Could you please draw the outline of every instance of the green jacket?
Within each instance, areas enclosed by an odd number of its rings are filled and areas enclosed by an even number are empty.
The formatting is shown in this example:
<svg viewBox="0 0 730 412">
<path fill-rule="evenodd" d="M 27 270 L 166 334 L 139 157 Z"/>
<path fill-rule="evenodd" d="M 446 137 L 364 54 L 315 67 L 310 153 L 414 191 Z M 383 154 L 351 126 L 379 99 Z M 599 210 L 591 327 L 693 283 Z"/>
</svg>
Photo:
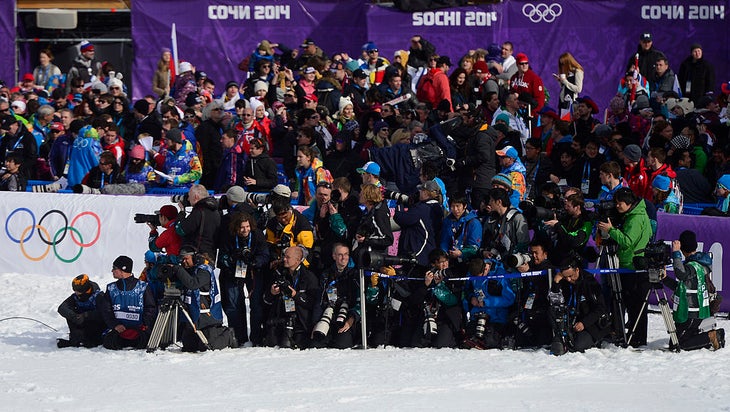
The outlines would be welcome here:
<svg viewBox="0 0 730 412">
<path fill-rule="evenodd" d="M 649 218 L 646 211 L 646 205 L 642 199 L 624 215 L 624 222 L 620 228 L 612 227 L 609 231 L 609 237 L 617 242 L 618 246 L 618 251 L 619 267 L 625 269 L 634 269 L 633 260 L 634 256 L 643 256 L 643 253 L 635 254 L 637 250 L 644 249 L 648 243 L 652 234 L 652 230 Z"/>
</svg>

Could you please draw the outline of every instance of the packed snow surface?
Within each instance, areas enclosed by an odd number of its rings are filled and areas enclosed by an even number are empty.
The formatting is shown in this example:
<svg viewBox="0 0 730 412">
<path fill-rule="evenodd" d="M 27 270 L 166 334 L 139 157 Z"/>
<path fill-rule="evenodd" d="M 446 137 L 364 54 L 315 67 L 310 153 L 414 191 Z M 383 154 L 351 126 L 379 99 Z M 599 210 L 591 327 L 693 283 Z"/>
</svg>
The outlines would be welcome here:
<svg viewBox="0 0 730 412">
<path fill-rule="evenodd" d="M 103 349 L 56 348 L 56 337 L 67 337 L 67 325 L 55 310 L 70 293 L 70 281 L 75 274 L 67 277 L 0 274 L 0 288 L 3 292 L 1 318 L 26 315 L 56 328 L 57 332 L 30 320 L 14 319 L 0 322 L 0 408 L 5 411 L 163 411 L 326 410 L 359 411 L 400 410 L 581 411 L 730 410 L 730 349 L 674 353 L 661 350 L 669 343 L 660 315 L 650 314 L 649 346 L 642 352 L 612 347 L 554 357 L 545 350 L 498 351 L 413 349 L 323 350 L 292 350 L 261 348 L 242 348 L 195 354 L 182 353 L 178 348 L 152 353 L 136 350 L 114 352 Z M 90 277 L 102 287 L 113 279 L 110 274 Z M 730 327 L 730 321 L 722 319 L 719 326 Z"/>
</svg>

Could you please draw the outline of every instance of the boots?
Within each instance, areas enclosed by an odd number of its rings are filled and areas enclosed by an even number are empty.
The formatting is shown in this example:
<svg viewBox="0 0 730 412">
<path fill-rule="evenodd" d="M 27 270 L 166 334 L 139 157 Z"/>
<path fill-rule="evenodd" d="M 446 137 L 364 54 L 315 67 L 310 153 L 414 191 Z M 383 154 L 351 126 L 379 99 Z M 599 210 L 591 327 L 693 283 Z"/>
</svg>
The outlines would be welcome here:
<svg viewBox="0 0 730 412">
<path fill-rule="evenodd" d="M 720 328 L 722 329 L 712 330 L 708 332 L 708 337 L 712 346 L 714 350 L 717 350 L 724 347 L 725 345 L 724 333 L 724 329 Z"/>
</svg>

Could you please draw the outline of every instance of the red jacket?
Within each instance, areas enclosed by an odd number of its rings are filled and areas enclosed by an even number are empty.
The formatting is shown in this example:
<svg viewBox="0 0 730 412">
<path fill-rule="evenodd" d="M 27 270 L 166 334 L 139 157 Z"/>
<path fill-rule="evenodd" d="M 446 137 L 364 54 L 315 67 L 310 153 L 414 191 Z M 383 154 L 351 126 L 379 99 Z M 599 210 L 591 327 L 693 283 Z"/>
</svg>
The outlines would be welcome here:
<svg viewBox="0 0 730 412">
<path fill-rule="evenodd" d="M 179 255 L 182 242 L 180 235 L 176 232 L 174 226 L 177 220 L 171 220 L 166 226 L 164 231 L 158 236 L 156 229 L 150 233 L 150 249 L 157 252 L 163 250 L 163 248 L 168 255 Z"/>
<path fill-rule="evenodd" d="M 649 182 L 647 189 L 643 196 L 646 199 L 653 200 L 653 192 L 652 183 L 655 177 L 659 175 L 664 174 L 671 179 L 676 179 L 676 172 L 672 169 L 670 165 L 665 163 L 660 168 L 652 172 L 649 168 L 647 171 Z"/>
<path fill-rule="evenodd" d="M 440 68 L 433 68 L 423 76 L 419 82 L 417 89 L 417 97 L 419 101 L 431 103 L 432 108 L 436 108 L 440 102 L 444 99 L 448 100 L 451 107 L 451 95 L 448 77 Z M 452 106 L 450 111 L 454 111 Z"/>
<path fill-rule="evenodd" d="M 519 71 L 511 78 L 510 83 L 511 90 L 518 93 L 525 92 L 529 93 L 537 102 L 537 107 L 533 109 L 533 113 L 539 112 L 543 107 L 545 103 L 545 92 L 542 79 L 531 69 L 530 69 L 522 75 Z"/>
<path fill-rule="evenodd" d="M 646 166 L 643 158 L 641 158 L 636 166 L 632 170 L 625 166 L 624 175 L 624 180 L 627 182 L 628 186 L 636 196 L 646 199 L 651 201 L 653 196 L 651 185 L 651 181 L 648 176 Z M 645 197 L 648 191 L 650 197 Z"/>
</svg>

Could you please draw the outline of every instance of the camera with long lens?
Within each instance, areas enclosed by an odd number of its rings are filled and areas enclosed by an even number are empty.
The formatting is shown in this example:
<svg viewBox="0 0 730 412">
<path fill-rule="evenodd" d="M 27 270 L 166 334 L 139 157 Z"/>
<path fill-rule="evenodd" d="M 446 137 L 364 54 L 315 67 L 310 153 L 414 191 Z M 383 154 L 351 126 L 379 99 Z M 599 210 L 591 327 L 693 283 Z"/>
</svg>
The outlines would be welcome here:
<svg viewBox="0 0 730 412">
<path fill-rule="evenodd" d="M 405 265 L 409 264 L 413 265 L 417 264 L 417 259 L 412 256 L 403 257 L 401 256 L 391 256 L 380 252 L 374 251 L 370 248 L 368 248 L 358 253 L 357 259 L 358 263 L 361 267 L 377 270 L 384 266 Z"/>
<path fill-rule="evenodd" d="M 614 223 L 619 215 L 617 210 L 615 201 L 602 201 L 593 205 L 594 207 L 594 211 L 597 216 L 597 221 L 602 222 L 607 222 L 610 218 Z M 587 203 L 587 207 L 591 206 Z"/>
<path fill-rule="evenodd" d="M 186 194 L 178 195 L 172 195 L 171 198 L 171 202 L 174 203 L 179 203 L 183 205 L 185 207 L 190 207 L 191 205 L 189 201 L 189 193 L 184 193 Z"/>
<path fill-rule="evenodd" d="M 553 336 L 553 341 L 551 345 L 551 354 L 559 356 L 564 354 L 573 347 L 573 337 L 572 333 L 573 315 L 571 311 L 565 303 L 565 299 L 562 292 L 548 292 L 548 298 L 550 305 L 550 309 L 552 313 L 554 331 Z"/>
<path fill-rule="evenodd" d="M 406 205 L 410 204 L 410 196 L 407 195 L 402 193 L 388 190 L 385 190 L 384 194 L 384 198 L 396 201 L 399 204 Z"/>
<path fill-rule="evenodd" d="M 504 261 L 506 266 L 512 268 L 516 268 L 523 265 L 528 264 L 532 261 L 532 256 L 527 253 L 514 253 L 516 254 L 508 255 Z"/>
<path fill-rule="evenodd" d="M 644 249 L 636 251 L 636 253 L 644 253 L 644 256 L 637 256 L 633 257 L 633 263 L 636 270 L 647 270 L 649 274 L 649 279 L 650 283 L 660 283 L 662 273 L 666 266 L 671 263 L 671 247 L 662 240 L 652 242 L 648 243 Z"/>
<path fill-rule="evenodd" d="M 150 223 L 155 226 L 157 227 L 162 226 L 159 214 L 138 214 L 140 213 L 134 215 L 134 222 L 137 223 Z"/>
<path fill-rule="evenodd" d="M 246 192 L 244 197 L 245 201 L 250 202 L 257 205 L 264 205 L 270 203 L 270 194 L 264 193 L 260 193 Z"/>
<path fill-rule="evenodd" d="M 527 221 L 529 227 L 534 228 L 539 223 L 555 219 L 560 220 L 564 219 L 567 215 L 567 213 L 563 208 L 558 205 L 554 205 L 552 200 L 550 199 L 540 202 L 539 199 L 534 202 L 528 201 L 521 201 L 518 206 L 522 211 L 523 215 Z"/>
<path fill-rule="evenodd" d="M 329 333 L 330 326 L 334 314 L 334 307 L 330 304 L 325 310 L 319 321 L 315 325 L 313 332 L 314 337 L 323 338 Z"/>
<path fill-rule="evenodd" d="M 436 319 L 438 308 L 437 306 L 433 306 L 428 301 L 425 306 L 424 313 L 424 317 L 423 330 L 425 336 L 433 336 L 438 334 L 438 327 Z"/>
<path fill-rule="evenodd" d="M 335 320 L 335 327 L 338 329 L 342 327 L 348 319 L 348 315 L 349 307 L 347 303 L 347 302 L 342 301 L 340 305 L 337 314 L 337 316 Z"/>
<path fill-rule="evenodd" d="M 487 326 L 489 319 L 489 314 L 482 312 L 480 312 L 475 315 L 476 319 L 476 323 L 475 336 L 480 339 L 483 339 Z"/>
</svg>

